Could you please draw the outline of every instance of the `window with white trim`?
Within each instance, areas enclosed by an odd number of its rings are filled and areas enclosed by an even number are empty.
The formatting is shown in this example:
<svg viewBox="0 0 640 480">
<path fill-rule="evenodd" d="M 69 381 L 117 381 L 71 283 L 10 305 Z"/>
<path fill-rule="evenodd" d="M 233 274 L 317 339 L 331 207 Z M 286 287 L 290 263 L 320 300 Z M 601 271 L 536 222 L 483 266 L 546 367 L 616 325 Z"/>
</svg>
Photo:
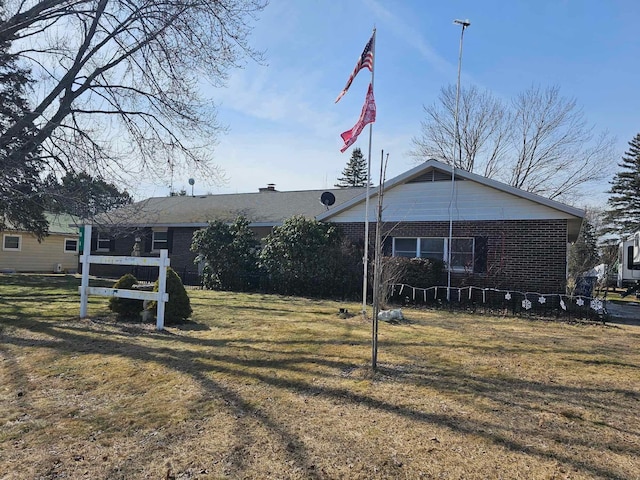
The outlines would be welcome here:
<svg viewBox="0 0 640 480">
<path fill-rule="evenodd" d="M 65 238 L 64 241 L 64 252 L 67 253 L 76 253 L 78 252 L 78 248 L 79 240 L 74 238 Z"/>
<path fill-rule="evenodd" d="M 451 264 L 453 269 L 464 269 L 467 271 L 473 271 L 474 261 L 474 238 L 451 238 Z"/>
<path fill-rule="evenodd" d="M 417 245 L 418 239 L 414 238 L 394 238 L 394 244 L 393 255 L 398 256 L 412 258 L 419 256 L 417 253 Z"/>
<path fill-rule="evenodd" d="M 110 251 L 111 247 L 111 243 L 112 239 L 104 233 L 99 232 L 97 238 L 96 251 L 106 252 Z"/>
<path fill-rule="evenodd" d="M 168 231 L 153 231 L 152 248 L 153 251 L 158 251 L 162 249 L 168 249 Z"/>
<path fill-rule="evenodd" d="M 439 260 L 447 263 L 449 255 L 449 239 L 437 237 L 424 237 L 420 238 L 393 238 L 393 255 L 411 258 L 427 258 L 435 260 Z M 474 263 L 474 238 L 451 238 L 451 263 L 453 271 L 473 271 Z"/>
<path fill-rule="evenodd" d="M 3 240 L 2 247 L 3 251 L 21 251 L 21 235 L 7 234 L 3 234 Z"/>
</svg>

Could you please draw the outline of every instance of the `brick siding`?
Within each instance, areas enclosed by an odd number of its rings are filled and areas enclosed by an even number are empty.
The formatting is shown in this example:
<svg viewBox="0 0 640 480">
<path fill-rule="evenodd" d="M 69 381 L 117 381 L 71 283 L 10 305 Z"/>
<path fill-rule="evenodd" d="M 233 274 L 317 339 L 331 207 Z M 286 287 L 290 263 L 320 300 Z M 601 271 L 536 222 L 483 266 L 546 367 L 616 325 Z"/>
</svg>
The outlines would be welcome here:
<svg viewBox="0 0 640 480">
<path fill-rule="evenodd" d="M 453 223 L 453 237 L 487 237 L 487 272 L 482 274 L 464 273 L 452 273 L 452 285 L 458 286 L 471 285 L 543 293 L 564 293 L 566 288 L 567 234 L 567 220 L 514 220 L 512 221 L 457 221 Z M 393 237 L 449 237 L 449 222 L 401 222 L 382 224 L 382 235 Z M 346 237 L 354 241 L 362 241 L 364 237 L 364 223 L 340 223 Z M 369 232 L 370 248 L 374 245 L 375 224 L 371 223 Z"/>
<path fill-rule="evenodd" d="M 542 293 L 564 293 L 566 287 L 567 235 L 567 220 L 515 220 L 511 221 L 479 221 L 453 222 L 453 237 L 487 237 L 487 260 L 486 273 L 452 273 L 452 284 L 456 286 L 470 285 Z M 382 236 L 399 237 L 449 237 L 449 222 L 406 222 L 382 224 Z M 193 261 L 196 255 L 189 250 L 195 228 L 173 228 L 172 246 L 170 255 L 172 268 L 178 272 L 198 270 Z M 113 251 L 105 254 L 114 255 L 131 255 L 136 234 L 143 236 L 143 248 L 146 236 L 152 234 L 150 229 L 143 230 L 115 238 Z M 104 265 L 92 265 L 91 274 L 115 277 L 131 271 L 132 267 Z M 364 223 L 339 223 L 345 236 L 352 241 L 362 242 L 364 237 Z M 372 253 L 375 237 L 375 223 L 371 223 L 369 239 Z M 157 256 L 153 253 L 143 252 L 143 256 Z M 264 236 L 265 232 L 259 231 L 257 236 Z"/>
</svg>

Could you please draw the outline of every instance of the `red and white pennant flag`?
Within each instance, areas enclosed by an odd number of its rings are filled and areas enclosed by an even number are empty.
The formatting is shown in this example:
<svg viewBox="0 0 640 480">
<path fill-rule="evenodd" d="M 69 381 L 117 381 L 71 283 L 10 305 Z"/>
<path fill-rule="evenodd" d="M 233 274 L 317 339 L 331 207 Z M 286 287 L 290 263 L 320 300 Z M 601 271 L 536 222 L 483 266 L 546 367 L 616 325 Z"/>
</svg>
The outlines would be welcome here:
<svg viewBox="0 0 640 480">
<path fill-rule="evenodd" d="M 339 150 L 342 152 L 349 148 L 353 143 L 355 143 L 359 135 L 367 124 L 375 122 L 376 116 L 376 107 L 374 97 L 372 84 L 370 83 L 364 104 L 359 118 L 353 128 L 342 133 L 341 136 L 345 143 L 343 147 Z"/>
</svg>

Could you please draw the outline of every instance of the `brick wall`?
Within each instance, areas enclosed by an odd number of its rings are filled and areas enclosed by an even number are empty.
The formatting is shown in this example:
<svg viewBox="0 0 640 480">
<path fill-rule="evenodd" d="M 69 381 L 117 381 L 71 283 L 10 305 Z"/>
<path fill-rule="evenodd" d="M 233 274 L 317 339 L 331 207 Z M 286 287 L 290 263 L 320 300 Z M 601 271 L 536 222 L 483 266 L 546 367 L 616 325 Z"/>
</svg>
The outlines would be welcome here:
<svg viewBox="0 0 640 480">
<path fill-rule="evenodd" d="M 453 223 L 453 237 L 488 237 L 486 273 L 478 274 L 452 273 L 452 285 L 459 286 L 470 285 L 544 293 L 564 293 L 566 287 L 567 227 L 566 220 L 517 220 L 513 221 L 470 221 Z M 449 237 L 449 222 L 402 222 L 382 225 L 382 236 L 388 235 L 392 237 Z M 345 235 L 353 241 L 362 240 L 364 236 L 364 223 L 341 223 Z M 372 249 L 375 236 L 375 223 L 370 223 L 369 241 Z"/>
<path fill-rule="evenodd" d="M 453 222 L 453 237 L 474 237 L 481 236 L 487 238 L 487 258 L 486 273 L 478 274 L 452 273 L 452 284 L 457 286 L 470 285 L 544 293 L 564 293 L 566 285 L 567 227 L 566 220 L 518 220 L 514 221 L 499 221 Z M 382 233 L 391 237 L 449 237 L 449 222 L 407 222 L 383 224 Z M 195 254 L 189 251 L 193 234 L 196 228 L 174 228 L 170 255 L 172 268 L 177 271 L 196 271 L 197 267 L 193 262 Z M 133 248 L 135 235 L 150 235 L 150 228 L 114 239 L 114 251 L 104 254 L 117 255 L 130 255 Z M 362 242 L 364 236 L 364 223 L 341 223 L 342 230 L 349 239 Z M 91 273 L 96 275 L 115 276 L 131 271 L 131 267 L 123 267 L 103 265 L 92 265 Z M 370 250 L 372 253 L 375 237 L 375 223 L 370 223 Z M 147 252 L 142 255 L 155 255 Z"/>
</svg>

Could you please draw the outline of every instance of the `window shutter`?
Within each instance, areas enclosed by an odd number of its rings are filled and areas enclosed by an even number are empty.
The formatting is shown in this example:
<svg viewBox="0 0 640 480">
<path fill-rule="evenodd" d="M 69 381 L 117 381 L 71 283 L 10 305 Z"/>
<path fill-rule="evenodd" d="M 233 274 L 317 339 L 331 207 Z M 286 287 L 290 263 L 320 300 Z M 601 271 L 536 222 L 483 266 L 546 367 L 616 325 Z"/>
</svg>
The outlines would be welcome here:
<svg viewBox="0 0 640 480">
<path fill-rule="evenodd" d="M 114 238 L 110 238 L 109 243 L 109 250 L 110 252 L 114 252 L 115 250 L 115 240 Z"/>
<path fill-rule="evenodd" d="M 97 236 L 92 235 L 90 243 L 90 250 L 92 251 L 96 251 L 97 249 Z"/>
<path fill-rule="evenodd" d="M 382 249 L 382 254 L 385 256 L 391 256 L 393 252 L 393 237 L 389 236 L 388 236 L 383 240 Z"/>
<path fill-rule="evenodd" d="M 168 253 L 170 254 L 172 253 L 173 239 L 173 229 L 171 228 L 169 228 L 167 232 L 167 245 Z"/>
<path fill-rule="evenodd" d="M 474 240 L 474 273 L 487 273 L 487 264 L 488 242 L 488 237 L 475 237 Z"/>
<path fill-rule="evenodd" d="M 144 248 L 144 252 L 148 253 L 152 251 L 153 234 L 151 230 L 146 230 L 145 233 L 144 237 L 145 243 Z"/>
</svg>

